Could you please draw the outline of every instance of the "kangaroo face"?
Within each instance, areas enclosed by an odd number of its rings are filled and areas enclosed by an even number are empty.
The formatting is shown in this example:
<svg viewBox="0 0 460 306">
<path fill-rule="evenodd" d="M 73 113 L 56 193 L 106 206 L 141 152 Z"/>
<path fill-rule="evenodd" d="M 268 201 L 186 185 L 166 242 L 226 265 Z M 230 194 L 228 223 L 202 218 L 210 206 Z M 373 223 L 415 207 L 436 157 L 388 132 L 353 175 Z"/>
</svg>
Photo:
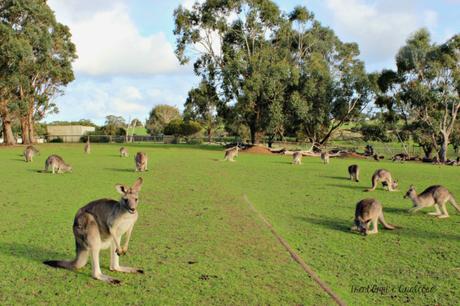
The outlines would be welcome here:
<svg viewBox="0 0 460 306">
<path fill-rule="evenodd" d="M 355 224 L 358 230 L 361 234 L 367 235 L 367 223 L 369 222 L 365 222 L 359 219 L 355 219 Z"/>
<path fill-rule="evenodd" d="M 406 193 L 403 198 L 405 199 L 407 198 L 411 198 L 415 196 L 416 195 L 416 191 L 414 186 L 412 184 L 409 189 Z"/>
<path fill-rule="evenodd" d="M 141 188 L 143 182 L 142 178 L 138 178 L 132 187 L 128 187 L 124 185 L 118 184 L 115 187 L 118 192 L 122 195 L 122 199 L 121 201 L 122 203 L 126 208 L 130 214 L 135 214 L 137 209 L 138 203 L 138 194 Z"/>
</svg>

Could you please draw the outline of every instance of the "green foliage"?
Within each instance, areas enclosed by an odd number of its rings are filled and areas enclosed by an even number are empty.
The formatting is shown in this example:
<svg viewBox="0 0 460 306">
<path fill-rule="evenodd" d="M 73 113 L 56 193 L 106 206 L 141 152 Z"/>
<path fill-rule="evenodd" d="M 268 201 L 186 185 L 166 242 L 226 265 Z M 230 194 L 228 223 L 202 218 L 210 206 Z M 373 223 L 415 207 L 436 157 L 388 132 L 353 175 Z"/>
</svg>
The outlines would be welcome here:
<svg viewBox="0 0 460 306">
<path fill-rule="evenodd" d="M 387 142 L 391 141 L 386 132 L 386 128 L 382 125 L 376 124 L 362 124 L 359 130 L 363 136 L 363 140 L 367 142 L 370 141 L 376 141 Z"/>
<path fill-rule="evenodd" d="M 110 116 L 106 116 L 106 119 L 104 127 L 102 129 L 106 135 L 111 135 L 113 136 L 118 135 L 116 136 L 126 135 L 126 123 L 124 118 L 120 116 L 108 115 Z"/>
<path fill-rule="evenodd" d="M 80 119 L 82 120 L 74 121 L 54 121 L 50 123 L 47 123 L 47 125 L 62 125 L 66 126 L 71 125 L 77 125 L 88 126 L 97 127 L 97 125 L 90 120 L 88 119 Z"/>
<path fill-rule="evenodd" d="M 183 136 L 187 137 L 197 133 L 202 130 L 201 126 L 198 122 L 194 121 L 184 121 L 181 119 L 175 119 L 168 123 L 168 124 L 164 129 L 165 136 L 166 135 Z"/>
<path fill-rule="evenodd" d="M 175 107 L 168 105 L 156 105 L 151 111 L 148 119 L 146 123 L 146 127 L 151 135 L 156 135 L 164 133 L 165 127 L 173 120 L 181 118 L 179 110 Z"/>
</svg>

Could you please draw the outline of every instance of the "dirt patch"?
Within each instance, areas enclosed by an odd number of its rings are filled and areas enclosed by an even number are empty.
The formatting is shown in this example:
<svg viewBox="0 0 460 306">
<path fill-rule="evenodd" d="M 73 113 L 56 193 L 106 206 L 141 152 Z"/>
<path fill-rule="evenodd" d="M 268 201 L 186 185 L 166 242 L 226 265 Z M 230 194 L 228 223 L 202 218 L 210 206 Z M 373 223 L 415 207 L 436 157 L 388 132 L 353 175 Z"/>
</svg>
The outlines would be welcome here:
<svg viewBox="0 0 460 306">
<path fill-rule="evenodd" d="M 350 158 L 367 159 L 367 157 L 363 155 L 353 152 L 343 152 L 345 153 L 341 153 L 339 157 Z"/>
<path fill-rule="evenodd" d="M 274 154 L 266 147 L 257 145 L 248 148 L 242 151 L 243 152 L 258 154 Z"/>
</svg>

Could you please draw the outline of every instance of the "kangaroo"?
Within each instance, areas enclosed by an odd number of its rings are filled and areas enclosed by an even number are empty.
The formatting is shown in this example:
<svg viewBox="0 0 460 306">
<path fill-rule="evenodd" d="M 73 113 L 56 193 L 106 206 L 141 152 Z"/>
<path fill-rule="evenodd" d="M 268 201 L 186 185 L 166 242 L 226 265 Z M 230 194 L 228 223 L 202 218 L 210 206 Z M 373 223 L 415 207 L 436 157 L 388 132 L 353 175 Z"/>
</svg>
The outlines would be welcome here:
<svg viewBox="0 0 460 306">
<path fill-rule="evenodd" d="M 39 152 L 35 147 L 31 146 L 27 146 L 23 153 L 25 160 L 25 162 L 31 162 L 33 161 L 33 157 L 37 154 L 39 154 Z"/>
<path fill-rule="evenodd" d="M 148 171 L 147 167 L 148 159 L 146 153 L 141 152 L 137 152 L 136 156 L 135 157 L 135 163 L 136 167 L 135 171 L 137 172 L 137 171 L 141 172 Z"/>
<path fill-rule="evenodd" d="M 125 147 L 121 147 L 120 150 L 120 156 L 123 157 L 128 157 L 128 151 Z"/>
<path fill-rule="evenodd" d="M 296 165 L 298 165 L 302 164 L 302 156 L 303 158 L 302 152 L 298 151 L 297 151 L 293 153 L 293 159 L 292 163 Z"/>
<path fill-rule="evenodd" d="M 396 191 L 398 184 L 396 180 L 393 180 L 390 172 L 384 169 L 380 169 L 375 171 L 372 177 L 372 188 L 366 190 L 369 191 L 373 191 L 377 188 L 378 182 L 382 182 L 383 187 L 387 186 L 388 187 L 388 191 Z"/>
<path fill-rule="evenodd" d="M 365 235 L 378 233 L 378 221 L 383 225 L 385 229 L 389 229 L 391 230 L 395 229 L 395 226 L 386 223 L 384 218 L 382 206 L 380 202 L 371 198 L 360 200 L 356 205 L 354 225 L 351 229 L 356 232 L 356 230 Z M 369 229 L 370 222 L 374 223 L 373 224 L 373 229 L 371 232 Z"/>
<path fill-rule="evenodd" d="M 230 148 L 226 150 L 225 151 L 224 159 L 228 161 L 234 162 L 235 161 L 234 158 L 238 156 L 239 147 L 237 146 Z"/>
<path fill-rule="evenodd" d="M 394 162 L 396 161 L 401 162 L 405 162 L 405 161 L 410 159 L 408 155 L 409 154 L 404 153 L 400 153 L 395 155 L 390 159 Z"/>
<path fill-rule="evenodd" d="M 328 152 L 321 152 L 321 153 L 320 157 L 324 164 L 328 164 L 330 160 L 330 156 Z"/>
<path fill-rule="evenodd" d="M 408 211 L 413 213 L 426 207 L 434 206 L 436 211 L 428 214 L 435 216 L 439 218 L 448 218 L 449 216 L 448 212 L 446 208 L 446 203 L 449 202 L 453 205 L 458 212 L 460 212 L 460 208 L 452 194 L 445 187 L 438 185 L 431 186 L 426 189 L 418 196 L 414 186 L 412 184 L 409 189 L 404 196 L 404 198 L 410 198 L 413 203 L 413 207 Z"/>
<path fill-rule="evenodd" d="M 141 269 L 129 267 L 124 267 L 119 265 L 119 256 L 126 254 L 134 225 L 138 218 L 137 205 L 138 207 L 138 194 L 141 189 L 143 182 L 142 178 L 138 178 L 131 188 L 120 184 L 115 185 L 116 190 L 122 195 L 121 199 L 117 201 L 110 199 L 102 199 L 91 202 L 78 210 L 74 219 L 73 228 L 76 244 L 76 259 L 69 261 L 59 261 L 55 260 L 45 261 L 44 264 L 54 267 L 69 269 L 79 269 L 85 266 L 88 260 L 90 253 L 92 258 L 92 277 L 98 280 L 113 284 L 119 284 L 120 280 L 102 274 L 99 262 L 99 256 L 100 250 L 110 248 L 110 270 L 115 271 L 129 273 L 145 273 Z M 121 247 L 121 238 L 126 232 L 126 238 L 123 247 Z"/>
<path fill-rule="evenodd" d="M 348 167 L 348 171 L 350 178 L 350 180 L 357 182 L 359 182 L 359 175 L 360 169 L 358 165 L 354 164 L 355 165 L 351 165 Z"/>
<path fill-rule="evenodd" d="M 51 155 L 46 159 L 45 164 L 45 168 L 43 172 L 48 172 L 50 169 L 54 175 L 56 173 L 70 172 L 72 171 L 72 167 L 64 162 L 64 161 L 60 156 L 56 155 Z"/>
<path fill-rule="evenodd" d="M 87 141 L 84 147 L 84 151 L 86 154 L 90 154 L 91 150 L 90 139 L 88 136 Z"/>
</svg>

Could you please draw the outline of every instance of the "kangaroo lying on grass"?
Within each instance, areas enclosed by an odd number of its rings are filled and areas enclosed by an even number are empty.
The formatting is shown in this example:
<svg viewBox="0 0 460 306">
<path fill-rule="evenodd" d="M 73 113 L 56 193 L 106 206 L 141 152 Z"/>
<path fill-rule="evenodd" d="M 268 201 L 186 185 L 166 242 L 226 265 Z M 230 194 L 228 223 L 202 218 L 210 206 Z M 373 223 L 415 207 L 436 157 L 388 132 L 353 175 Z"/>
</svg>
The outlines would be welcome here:
<svg viewBox="0 0 460 306">
<path fill-rule="evenodd" d="M 48 172 L 50 169 L 53 174 L 57 173 L 70 172 L 72 171 L 72 167 L 64 162 L 64 161 L 60 156 L 56 155 L 51 155 L 46 159 L 45 164 L 45 168 L 43 172 Z"/>
<path fill-rule="evenodd" d="M 237 146 L 230 148 L 226 150 L 225 151 L 224 160 L 227 160 L 233 162 L 235 157 L 239 156 L 238 155 L 239 147 Z"/>
<path fill-rule="evenodd" d="M 31 162 L 33 161 L 33 157 L 37 154 L 39 154 L 39 150 L 32 146 L 27 146 L 23 153 L 24 157 L 26 162 Z"/>
<path fill-rule="evenodd" d="M 350 180 L 357 182 L 359 182 L 359 175 L 360 169 L 358 165 L 354 164 L 355 165 L 351 165 L 348 167 L 348 171 L 350 178 Z"/>
<path fill-rule="evenodd" d="M 439 218 L 448 218 L 449 216 L 448 212 L 446 208 L 446 203 L 449 202 L 453 205 L 458 212 L 460 212 L 460 208 L 457 204 L 455 199 L 448 189 L 444 187 L 439 185 L 431 186 L 426 189 L 418 196 L 414 186 L 412 184 L 409 189 L 404 196 L 404 198 L 410 198 L 413 203 L 413 207 L 408 211 L 413 213 L 426 207 L 434 206 L 437 212 L 428 213 L 429 215 L 433 215 Z"/>
<path fill-rule="evenodd" d="M 389 191 L 396 191 L 398 184 L 396 180 L 393 180 L 390 172 L 384 169 L 380 169 L 375 171 L 372 177 L 372 188 L 366 190 L 369 191 L 373 191 L 377 188 L 378 182 L 382 182 L 383 187 L 387 186 Z"/>
<path fill-rule="evenodd" d="M 350 229 L 353 231 L 358 231 L 365 235 L 378 233 L 378 224 L 379 220 L 385 229 L 393 230 L 395 227 L 387 223 L 384 218 L 382 206 L 380 202 L 374 199 L 369 198 L 361 200 L 357 203 L 355 211 L 355 219 L 354 221 L 355 225 Z M 373 227 L 372 231 L 369 231 L 369 226 L 372 221 Z"/>
<path fill-rule="evenodd" d="M 110 270 L 115 271 L 129 273 L 143 273 L 143 270 L 129 267 L 124 267 L 119 265 L 119 256 L 126 254 L 130 238 L 134 225 L 138 218 L 137 208 L 138 204 L 138 194 L 141 189 L 143 182 L 142 178 L 138 178 L 131 188 L 120 184 L 115 185 L 116 190 L 122 195 L 121 199 L 117 201 L 109 199 L 102 199 L 91 202 L 78 210 L 74 220 L 73 228 L 76 244 L 76 259 L 69 261 L 57 261 L 55 260 L 45 261 L 44 264 L 54 267 L 69 269 L 79 269 L 85 266 L 88 260 L 88 257 L 91 253 L 92 261 L 92 277 L 105 282 L 117 285 L 120 281 L 106 275 L 102 274 L 99 262 L 99 256 L 100 250 L 110 248 Z M 121 238 L 126 232 L 126 238 L 123 247 L 121 247 Z"/>
<path fill-rule="evenodd" d="M 321 152 L 321 153 L 320 157 L 324 164 L 328 164 L 330 160 L 330 156 L 328 152 Z"/>
<path fill-rule="evenodd" d="M 123 157 L 128 157 L 128 151 L 125 147 L 121 147 L 120 150 L 120 156 Z"/>
<path fill-rule="evenodd" d="M 135 157 L 135 163 L 136 167 L 135 171 L 137 172 L 137 171 L 141 172 L 148 171 L 147 167 L 148 159 L 146 153 L 141 152 L 137 152 L 136 156 Z"/>
<path fill-rule="evenodd" d="M 292 163 L 296 165 L 298 165 L 302 164 L 302 156 L 303 158 L 302 152 L 298 151 L 297 151 L 293 153 L 293 159 Z"/>
<path fill-rule="evenodd" d="M 90 154 L 91 151 L 90 138 L 88 137 L 87 141 L 84 147 L 84 151 L 86 154 Z"/>
</svg>

